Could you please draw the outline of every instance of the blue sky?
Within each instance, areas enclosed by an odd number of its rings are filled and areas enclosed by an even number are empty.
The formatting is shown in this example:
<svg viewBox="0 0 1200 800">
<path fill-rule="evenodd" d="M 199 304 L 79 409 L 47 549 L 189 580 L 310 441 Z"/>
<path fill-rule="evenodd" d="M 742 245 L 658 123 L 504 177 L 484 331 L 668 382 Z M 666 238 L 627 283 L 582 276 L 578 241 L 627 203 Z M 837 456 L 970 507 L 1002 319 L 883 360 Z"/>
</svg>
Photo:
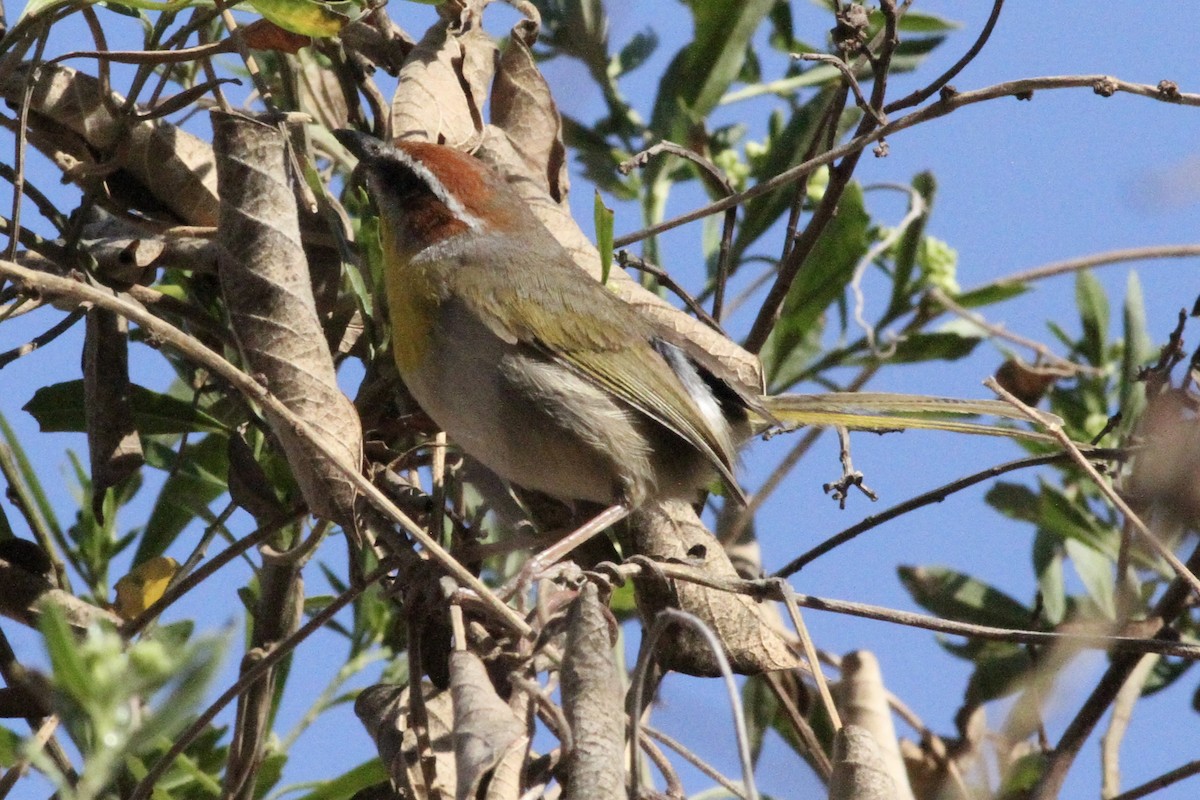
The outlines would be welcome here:
<svg viewBox="0 0 1200 800">
<path fill-rule="evenodd" d="M 1196 150 L 1196 110 L 1128 96 L 1101 99 L 1085 89 L 1038 93 L 1031 103 L 1005 99 L 973 107 L 894 136 L 887 159 L 863 158 L 857 176 L 862 183 L 908 182 L 917 171 L 932 170 L 940 183 L 929 232 L 957 248 L 963 287 L 1059 259 L 1129 246 L 1194 242 L 1200 218 L 1200 155 Z M 1200 63 L 1188 6 L 1178 3 L 1010 2 L 986 50 L 953 83 L 963 90 L 1036 75 L 1102 73 L 1151 84 L 1168 77 L 1186 91 L 1200 90 Z M 894 574 L 897 564 L 944 564 L 975 575 L 1028 602 L 1032 595 L 1031 528 L 1010 523 L 982 504 L 986 484 L 873 532 L 808 567 L 793 583 L 801 592 L 905 608 L 912 606 Z M 881 498 L 876 506 L 854 496 L 843 512 L 820 489 L 838 474 L 836 443 L 826 436 L 756 521 L 767 569 L 775 568 L 826 536 L 911 495 L 1018 454 L 1011 444 L 911 432 L 900 436 L 854 438 L 855 463 Z M 937 730 L 949 734 L 969 671 L 938 648 L 931 633 L 812 612 L 805 617 L 819 647 L 839 653 L 865 647 L 879 656 L 889 687 Z M 1174 690 L 1139 704 L 1123 750 L 1126 788 L 1192 759 L 1200 725 L 1188 706 L 1195 679 L 1188 675 Z M 85 448 L 77 437 L 35 434 L 32 420 L 19 410 L 37 386 L 78 376 L 79 337 L 71 335 L 5 368 L 0 409 L 35 452 L 43 476 L 66 475 L 64 447 Z M 725 701 L 715 682 L 671 676 L 654 721 L 730 771 L 736 768 Z M 299 741 L 284 782 L 332 775 L 370 756 L 370 741 L 345 708 Z M 988 396 L 979 383 L 1001 362 L 1000 352 L 986 344 L 954 367 L 894 369 L 874 388 L 968 397 Z M 1153 338 L 1163 340 L 1180 307 L 1190 307 L 1200 289 L 1200 274 L 1191 260 L 1150 264 L 1140 271 Z M 1072 332 L 1078 328 L 1071 278 L 1058 278 L 988 314 L 1017 332 L 1048 341 L 1044 320 L 1052 316 Z M 894 78 L 890 96 L 906 94 L 957 59 L 981 27 L 990 3 L 929 2 L 915 6 L 964 23 L 918 73 Z M 659 3 L 660 53 L 622 85 L 627 97 L 647 116 L 658 74 L 686 32 L 667 23 L 669 13 L 686 20 L 684 8 L 669 1 Z M 564 112 L 587 121 L 599 114 L 599 97 L 577 66 L 560 60 L 546 64 L 546 75 Z M 816 789 L 807 769 L 773 740 L 765 750 L 760 787 L 777 797 L 801 797 Z M 1075 663 L 1046 721 L 1055 740 L 1104 664 L 1094 656 Z M 692 226 L 663 237 L 664 266 L 695 283 L 700 228 Z M 614 47 L 646 26 L 645 3 L 621 0 L 608 4 Z M 337 643 L 330 637 L 301 648 L 312 674 L 293 688 L 300 700 L 318 690 L 337 665 L 316 655 Z M 753 445 L 745 458 L 745 484 L 755 487 L 790 445 L 786 438 Z M 1096 794 L 1098 753 L 1095 736 L 1086 746 L 1064 796 Z M 797 37 L 820 43 L 831 24 L 827 13 L 809 3 L 795 2 Z M 52 323 L 53 313 L 40 312 L 0 328 L 0 350 L 12 347 Z M 213 609 L 210 596 L 188 598 L 178 612 L 220 627 L 237 613 L 227 601 Z M 716 121 L 744 120 L 756 138 L 772 105 L 764 99 L 721 110 Z M 135 345 L 132 361 L 135 380 L 159 386 L 164 377 L 155 355 Z M 880 222 L 899 220 L 904 208 L 884 193 L 870 193 L 867 202 Z M 389 11 L 405 29 L 418 33 L 428 9 L 394 2 Z M 1099 271 L 1118 310 L 1132 264 Z M 586 231 L 590 226 L 592 188 L 575 176 L 573 205 Z M 617 207 L 617 235 L 641 227 L 636 208 Z M 686 189 L 674 195 L 668 214 L 690 210 L 703 200 Z M 22 656 L 38 651 L 37 641 L 7 626 Z M 282 730 L 303 712 L 303 703 L 293 699 L 282 713 Z M 240 564 L 212 592 L 224 591 L 246 578 Z M 1158 797 L 1194 797 L 1195 784 L 1182 783 Z M 52 488 L 67 507 L 66 484 Z M 247 518 L 239 517 L 234 531 L 249 532 Z M 57 179 L 42 171 L 34 179 L 45 185 Z M 689 791 L 707 785 L 691 775 Z"/>
</svg>

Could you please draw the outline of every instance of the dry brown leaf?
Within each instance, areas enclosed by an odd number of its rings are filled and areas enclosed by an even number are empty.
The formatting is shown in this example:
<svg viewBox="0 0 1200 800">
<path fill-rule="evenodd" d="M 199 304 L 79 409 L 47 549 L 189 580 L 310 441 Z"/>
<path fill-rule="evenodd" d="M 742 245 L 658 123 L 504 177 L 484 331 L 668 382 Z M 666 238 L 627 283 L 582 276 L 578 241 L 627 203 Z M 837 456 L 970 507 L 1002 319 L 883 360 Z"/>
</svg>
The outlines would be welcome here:
<svg viewBox="0 0 1200 800">
<path fill-rule="evenodd" d="M 334 71 L 320 61 L 310 48 L 298 52 L 291 58 L 297 82 L 298 106 L 314 117 L 320 125 L 330 130 L 348 127 L 350 123 L 349 107 L 342 84 Z"/>
<path fill-rule="evenodd" d="M 288 31 L 265 19 L 258 19 L 240 28 L 240 33 L 243 40 L 250 49 L 261 50 L 272 50 L 290 54 L 296 54 L 303 48 L 312 44 L 313 40 L 310 36 Z"/>
<path fill-rule="evenodd" d="M 309 430 L 349 468 L 360 468 L 362 437 L 359 419 L 352 404 L 338 388 L 330 351 L 316 313 L 306 259 L 301 244 L 295 199 L 286 165 L 284 136 L 278 128 L 243 116 L 214 112 L 212 116 L 222 200 L 218 241 L 220 248 L 220 280 L 233 328 L 248 368 L 261 377 L 274 395 L 309 424 Z M 328 460 L 305 436 L 282 420 L 268 418 L 312 513 L 333 520 L 349 532 L 354 530 L 353 509 L 355 490 L 342 471 Z"/>
<path fill-rule="evenodd" d="M 678 608 L 697 616 L 718 636 L 735 673 L 752 674 L 797 667 L 800 662 L 783 639 L 770 625 L 763 606 L 748 596 L 709 588 L 685 581 L 644 577 L 635 581 L 639 611 L 647 624 L 662 608 Z M 682 563 L 707 572 L 718 578 L 735 579 L 739 577 L 719 542 L 707 531 L 689 504 L 677 501 L 658 503 L 639 510 L 632 518 L 634 552 L 658 561 Z M 720 675 L 718 664 L 703 637 L 689 627 L 673 626 L 656 650 L 656 658 L 663 668 L 700 676 Z"/>
<path fill-rule="evenodd" d="M 355 701 L 355 713 L 375 742 L 377 751 L 394 785 L 402 791 L 407 800 L 424 800 L 433 794 L 426 782 L 417 733 L 409 723 L 409 687 L 392 684 L 378 684 L 365 688 Z M 455 796 L 455 765 L 453 733 L 453 710 L 450 691 L 440 691 L 427 681 L 422 681 L 422 691 L 428 724 L 427 737 L 432 750 L 433 770 L 435 777 L 434 791 L 443 798 Z"/>
<path fill-rule="evenodd" d="M 454 651 L 450 656 L 450 690 L 453 701 L 455 758 L 457 771 L 456 786 L 456 800 L 466 800 L 475 796 L 482 780 L 511 751 L 524 752 L 528 743 L 525 725 L 496 693 L 481 658 L 468 651 Z"/>
<path fill-rule="evenodd" d="M 1148 508 L 1176 526 L 1193 524 L 1200 514 L 1200 424 L 1190 395 L 1178 390 L 1168 390 L 1150 400 L 1138 426 L 1138 431 L 1143 443 L 1134 459 L 1131 477 L 1127 489 L 1138 508 Z"/>
<path fill-rule="evenodd" d="M 562 135 L 561 118 L 548 86 L 530 49 L 537 39 L 539 25 L 534 19 L 524 19 L 514 26 L 496 72 L 492 91 L 491 122 L 505 132 L 531 173 L 541 178 L 540 189 L 559 204 L 564 204 L 569 190 L 567 165 Z"/>
<path fill-rule="evenodd" d="M 913 796 L 901 754 L 878 660 L 870 651 L 855 651 L 843 657 L 841 665 L 842 678 L 836 687 L 836 697 L 839 709 L 847 726 L 854 726 L 872 737 L 877 747 L 881 766 L 891 777 L 895 797 L 905 800 L 912 800 Z"/>
<path fill-rule="evenodd" d="M 79 138 L 86 147 L 84 151 L 74 148 L 67 150 L 86 163 L 94 160 L 110 168 L 120 168 L 120 176 L 132 179 L 138 185 L 128 193 L 153 198 L 181 221 L 190 225 L 215 226 L 218 215 L 215 172 L 211 148 L 202 140 L 168 123 L 159 120 L 135 122 L 113 115 L 103 101 L 100 80 L 62 65 L 41 65 L 30 103 L 32 136 L 29 140 L 41 149 L 62 145 L 64 132 Z M 11 73 L 0 89 L 0 95 L 15 105 L 21 100 L 29 67 L 25 65 Z M 125 100 L 120 94 L 111 93 L 113 108 L 123 107 Z"/>
<path fill-rule="evenodd" d="M 834 741 L 833 770 L 829 785 L 829 800 L 898 800 L 899 796 L 886 769 L 876 741 L 868 731 L 855 725 L 846 725 L 837 734 Z"/>
<path fill-rule="evenodd" d="M 622 683 L 613 652 L 616 624 L 593 583 L 586 582 L 568 612 L 566 645 L 561 672 L 563 707 L 571 731 L 573 747 L 566 760 L 563 797 L 567 800 L 622 800 L 626 797 L 624 761 L 625 717 L 622 698 Z"/>
<path fill-rule="evenodd" d="M 409 55 L 400 71 L 399 80 L 392 104 L 392 131 L 395 139 L 409 138 L 442 143 L 468 151 L 477 141 L 482 125 L 482 99 L 486 96 L 496 45 L 476 23 L 462 29 L 459 22 L 443 19 L 433 25 Z M 468 87 L 470 93 L 464 93 L 463 86 Z"/>
<path fill-rule="evenodd" d="M 102 520 L 106 490 L 120 483 L 140 468 L 143 463 L 143 455 L 131 405 L 128 363 L 128 321 L 112 312 L 93 307 L 87 313 L 83 365 L 85 396 L 85 412 L 92 482 L 92 509 L 96 518 Z"/>
</svg>

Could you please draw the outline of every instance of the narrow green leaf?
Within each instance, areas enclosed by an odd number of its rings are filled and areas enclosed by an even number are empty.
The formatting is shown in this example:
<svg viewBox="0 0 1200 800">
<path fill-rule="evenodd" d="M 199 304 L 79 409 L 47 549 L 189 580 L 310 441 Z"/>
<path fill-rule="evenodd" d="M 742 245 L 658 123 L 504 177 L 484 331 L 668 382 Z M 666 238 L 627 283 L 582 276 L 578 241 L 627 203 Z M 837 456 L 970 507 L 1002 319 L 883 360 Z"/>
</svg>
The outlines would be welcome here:
<svg viewBox="0 0 1200 800">
<path fill-rule="evenodd" d="M 594 222 L 597 240 L 597 248 L 599 252 L 601 261 L 600 280 L 602 284 L 607 284 L 613 261 L 613 245 L 614 211 L 606 206 L 598 189 L 594 193 Z"/>
<path fill-rule="evenodd" d="M 1128 275 L 1125 301 L 1122 318 L 1124 346 L 1122 350 L 1121 373 L 1119 377 L 1119 396 L 1120 408 L 1124 416 L 1130 423 L 1140 417 L 1145 405 L 1145 383 L 1135 380 L 1139 369 L 1154 358 L 1154 347 L 1148 332 L 1142 288 L 1136 271 L 1131 270 Z"/>
<path fill-rule="evenodd" d="M 1065 550 L 1088 595 L 1108 620 L 1116 620 L 1114 563 L 1110 559 L 1093 548 L 1076 539 L 1068 539 L 1064 544 Z"/>
<path fill-rule="evenodd" d="M 1080 348 L 1090 364 L 1101 367 L 1105 361 L 1109 323 L 1109 305 L 1103 286 L 1090 272 L 1082 271 L 1077 273 L 1076 286 L 1076 300 L 1083 328 L 1083 339 Z"/>
<path fill-rule="evenodd" d="M 12 456 L 23 484 L 21 488 L 32 501 L 40 518 L 49 529 L 56 540 L 62 542 L 62 530 L 52 505 L 18 438 L 4 415 L 0 412 L 0 433 Z"/>
<path fill-rule="evenodd" d="M 1049 625 L 1057 625 L 1066 618 L 1067 610 L 1066 590 L 1063 569 L 1063 552 L 1059 542 L 1040 528 L 1034 538 L 1032 554 L 1034 570 L 1037 577 L 1042 609 L 1042 620 Z"/>
<path fill-rule="evenodd" d="M 249 0 L 250 5 L 265 18 L 287 31 L 317 38 L 335 37 L 349 21 L 348 17 L 333 10 L 331 4 L 317 0 Z"/>
<path fill-rule="evenodd" d="M 61 609 L 52 603 L 44 606 L 43 613 L 38 622 L 38 627 L 42 634 L 51 664 L 56 685 L 71 698 L 79 699 L 88 697 L 91 683 L 87 668 L 80 653 L 78 643 Z"/>
<path fill-rule="evenodd" d="M 299 800 L 349 800 L 360 791 L 377 784 L 386 783 L 389 779 L 388 773 L 378 758 L 374 758 L 357 766 L 337 777 L 323 782 L 319 788 Z"/>
<path fill-rule="evenodd" d="M 708 0 L 689 5 L 694 18 L 694 31 L 690 42 L 678 52 L 662 75 L 650 126 L 658 137 L 683 142 L 683 135 L 695 120 L 705 118 L 741 72 L 749 45 L 761 22 L 775 5 L 775 0 Z"/>
<path fill-rule="evenodd" d="M 930 13 L 909 11 L 900 16 L 897 27 L 901 31 L 911 33 L 942 33 L 960 29 L 962 24 Z"/>
<path fill-rule="evenodd" d="M 911 363 L 918 363 L 926 361 L 953 361 L 969 356 L 982 340 L 978 337 L 961 335 L 957 333 L 943 332 L 931 332 L 910 335 L 898 342 L 894 350 L 887 358 L 887 362 L 892 364 Z M 872 360 L 875 356 L 867 356 L 864 360 Z"/>
<path fill-rule="evenodd" d="M 211 433 L 198 442 L 189 444 L 179 459 L 178 467 L 171 469 L 177 457 L 175 453 L 160 443 L 148 439 L 146 449 L 148 463 L 172 470 L 158 496 L 134 558 L 135 565 L 164 553 L 183 529 L 198 519 L 213 520 L 208 505 L 227 491 L 228 462 L 226 437 Z"/>
<path fill-rule="evenodd" d="M 870 219 L 864 207 L 861 186 L 854 182 L 847 186 L 839 205 L 839 212 L 829 223 L 791 287 L 779 320 L 761 354 L 771 393 L 776 394 L 787 390 L 805 366 L 792 358 L 793 352 L 811 340 L 814 331 L 819 329 L 824 312 L 831 303 L 842 296 L 857 264 L 867 250 Z"/>
<path fill-rule="evenodd" d="M 946 619 L 1010 629 L 1028 629 L 1033 623 L 1033 611 L 1005 593 L 966 574 L 948 568 L 901 566 L 897 570 L 902 583 L 914 601 L 931 612 Z"/>
<path fill-rule="evenodd" d="M 1038 495 L 1031 489 L 1023 485 L 1010 482 L 999 481 L 989 489 L 984 500 L 995 509 L 1009 518 L 1033 523 L 1038 521 Z"/>
<path fill-rule="evenodd" d="M 642 66 L 658 47 L 659 41 L 657 33 L 652 28 L 647 28 L 634 34 L 631 38 L 621 49 L 616 57 L 618 76 L 631 72 Z"/>
<path fill-rule="evenodd" d="M 976 668 L 968 682 L 965 694 L 968 703 L 974 704 L 986 702 L 1004 697 L 1018 690 L 1032 663 L 1027 649 L 1011 643 L 990 642 L 975 655 Z"/>
<path fill-rule="evenodd" d="M 900 313 L 912 305 L 912 295 L 917 288 L 912 282 L 912 277 L 929 214 L 937 189 L 936 180 L 931 172 L 921 172 L 913 178 L 912 185 L 914 189 L 927 205 L 926 210 L 905 229 L 899 240 L 892 249 L 893 267 L 893 287 L 887 315 L 891 316 Z"/>
<path fill-rule="evenodd" d="M 958 295 L 953 299 L 961 306 L 965 308 L 975 308 L 990 305 L 1014 298 L 1028 292 L 1029 288 L 1026 284 L 1018 283 L 1001 283 L 985 285 Z"/>
<path fill-rule="evenodd" d="M 194 406 L 192 402 L 130 384 L 130 397 L 135 423 L 141 435 L 176 434 L 195 431 L 216 432 L 227 431 L 227 426 L 219 420 Z M 73 380 L 39 388 L 23 409 L 36 419 L 42 432 L 86 432 L 84 412 L 85 400 L 83 380 Z"/>
</svg>

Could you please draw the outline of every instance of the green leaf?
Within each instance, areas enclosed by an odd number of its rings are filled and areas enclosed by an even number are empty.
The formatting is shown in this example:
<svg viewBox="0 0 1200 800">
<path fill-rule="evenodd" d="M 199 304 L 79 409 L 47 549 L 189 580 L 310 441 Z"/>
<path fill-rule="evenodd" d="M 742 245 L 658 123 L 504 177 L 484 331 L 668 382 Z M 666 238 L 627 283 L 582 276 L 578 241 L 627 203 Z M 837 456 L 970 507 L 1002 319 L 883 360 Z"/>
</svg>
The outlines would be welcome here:
<svg viewBox="0 0 1200 800">
<path fill-rule="evenodd" d="M 988 642 L 984 647 L 978 648 L 973 658 L 977 666 L 968 682 L 965 694 L 968 704 L 978 704 L 1004 697 L 1018 690 L 1032 665 L 1027 649 L 1016 644 L 1000 642 Z"/>
<path fill-rule="evenodd" d="M 1038 507 L 1038 520 L 1040 527 L 1057 538 L 1060 542 L 1077 541 L 1102 554 L 1111 562 L 1116 562 L 1119 546 L 1119 535 L 1117 531 L 1099 523 L 1079 500 L 1042 481 Z"/>
<path fill-rule="evenodd" d="M 189 444 L 179 457 L 169 448 L 152 440 L 146 442 L 147 462 L 165 469 L 170 469 L 170 474 L 158 496 L 134 558 L 135 565 L 164 553 L 184 528 L 198 519 L 213 520 L 207 506 L 227 491 L 226 479 L 228 474 L 227 437 L 212 433 L 198 442 Z"/>
<path fill-rule="evenodd" d="M 0 412 L 0 434 L 17 468 L 20 477 L 21 487 L 10 486 L 9 490 L 14 491 L 23 496 L 21 501 L 31 503 L 35 508 L 38 515 L 57 541 L 62 541 L 62 530 L 52 505 L 20 442 L 4 415 Z"/>
<path fill-rule="evenodd" d="M 690 42 L 679 51 L 665 71 L 660 82 L 650 125 L 657 137 L 677 141 L 684 141 L 687 130 L 695 121 L 706 118 L 742 70 L 748 47 L 761 22 L 775 5 L 775 0 L 706 0 L 689 5 L 694 18 L 694 31 Z"/>
<path fill-rule="evenodd" d="M 21 736 L 10 729 L 0 725 L 0 767 L 7 769 L 11 768 L 17 761 L 20 756 L 21 744 Z"/>
<path fill-rule="evenodd" d="M 374 758 L 357 766 L 335 778 L 323 781 L 318 789 L 305 796 L 299 800 L 348 800 L 363 789 L 382 783 L 386 783 L 389 779 L 388 773 L 378 758 Z"/>
<path fill-rule="evenodd" d="M 194 406 L 192 402 L 150 390 L 135 384 L 130 384 L 130 398 L 136 427 L 142 435 L 176 434 L 195 431 L 214 432 L 227 431 L 227 426 L 219 420 Z M 84 380 L 74 380 L 39 388 L 23 409 L 36 419 L 42 432 L 86 432 L 85 412 Z"/>
<path fill-rule="evenodd" d="M 331 4 L 317 0 L 248 0 L 249 4 L 265 18 L 287 31 L 317 38 L 325 38 L 338 35 L 349 20 L 348 17 L 333 10 Z"/>
<path fill-rule="evenodd" d="M 901 31 L 911 33 L 942 33 L 960 29 L 962 24 L 930 13 L 907 11 L 899 19 L 897 27 Z"/>
<path fill-rule="evenodd" d="M 975 308 L 990 305 L 1014 298 L 1029 291 L 1029 287 L 1022 283 L 1000 283 L 985 285 L 976 289 L 970 290 L 955 297 L 955 302 L 965 308 Z"/>
<path fill-rule="evenodd" d="M 1045 772 L 1049 762 L 1047 754 L 1035 752 L 1020 757 L 1006 770 L 996 800 L 1016 800 L 1030 796 L 1031 792 Z"/>
<path fill-rule="evenodd" d="M 1067 616 L 1067 604 L 1063 565 L 1063 549 L 1058 541 L 1039 528 L 1035 536 L 1032 551 L 1033 566 L 1037 578 L 1041 601 L 1042 619 L 1045 623 L 1052 626 L 1061 623 Z"/>
<path fill-rule="evenodd" d="M 898 342 L 894 350 L 887 358 L 889 364 L 916 363 L 933 360 L 942 361 L 953 361 L 966 357 L 979 345 L 982 339 L 978 337 L 961 335 L 957 333 L 943 332 L 916 333 L 908 336 Z M 875 359 L 873 355 L 864 358 L 869 361 Z"/>
<path fill-rule="evenodd" d="M 836 93 L 833 88 L 823 90 L 792 113 L 785 124 L 772 125 L 763 145 L 746 145 L 747 156 L 752 166 L 750 176 L 759 182 L 801 164 Z M 791 206 L 795 193 L 793 187 L 783 187 L 746 203 L 730 252 L 731 263 L 738 264 L 750 246 L 762 236 Z"/>
<path fill-rule="evenodd" d="M 1034 523 L 1039 519 L 1037 510 L 1039 501 L 1037 493 L 1023 485 L 1010 482 L 999 481 L 989 489 L 985 496 L 985 501 L 995 509 L 1009 518 Z"/>
<path fill-rule="evenodd" d="M 1081 344 L 1081 351 L 1091 365 L 1100 366 L 1105 363 L 1107 346 L 1107 333 L 1109 329 L 1109 307 L 1106 294 L 1100 282 L 1088 271 L 1077 272 L 1076 289 L 1076 299 L 1083 328 L 1083 338 Z"/>
<path fill-rule="evenodd" d="M 61 608 L 49 602 L 43 608 L 43 613 L 38 622 L 38 627 L 42 634 L 51 664 L 56 684 L 71 697 L 80 698 L 88 696 L 91 681 L 77 642 Z"/>
<path fill-rule="evenodd" d="M 744 710 L 751 759 L 751 763 L 756 766 L 768 731 L 769 731 L 778 712 L 778 703 L 774 694 L 761 676 L 754 676 L 747 679 L 742 689 L 742 702 Z"/>
<path fill-rule="evenodd" d="M 613 243 L 614 211 L 606 206 L 598 189 L 594 193 L 594 206 L 593 210 L 598 249 L 601 263 L 600 280 L 602 284 L 607 284 L 613 260 Z"/>
<path fill-rule="evenodd" d="M 948 568 L 900 566 L 898 572 L 901 581 L 915 602 L 936 615 L 947 619 L 1008 629 L 1028 629 L 1033 622 L 1033 611 L 1005 593 L 966 574 Z"/>
<path fill-rule="evenodd" d="M 1065 550 L 1082 582 L 1089 596 L 1108 620 L 1116 620 L 1114 562 L 1090 546 L 1076 539 L 1068 539 L 1064 544 Z"/>
<path fill-rule="evenodd" d="M 1122 350 L 1121 371 L 1119 379 L 1119 404 L 1123 415 L 1130 423 L 1140 417 L 1145 405 L 1145 383 L 1135 380 L 1139 368 L 1154 359 L 1154 347 L 1148 331 L 1142 290 L 1137 272 L 1131 270 L 1128 275 L 1126 293 L 1122 319 L 1124 346 Z"/>
<path fill-rule="evenodd" d="M 926 204 L 926 211 L 916 219 L 903 231 L 899 240 L 891 250 L 894 264 L 892 296 L 889 305 L 887 316 L 892 316 L 901 313 L 911 305 L 911 296 L 917 287 L 912 284 L 912 274 L 917 261 L 929 214 L 936 192 L 936 181 L 931 172 L 922 172 L 915 176 L 912 182 L 912 186 Z"/>
<path fill-rule="evenodd" d="M 780 317 L 761 354 L 771 395 L 785 391 L 803 371 L 805 364 L 800 360 L 808 353 L 805 346 L 820 329 L 823 315 L 829 305 L 842 296 L 857 264 L 868 248 L 869 218 L 864 207 L 861 187 L 853 181 L 847 186 L 839 205 L 839 212 L 829 223 L 791 286 Z"/>
<path fill-rule="evenodd" d="M 621 49 L 616 57 L 618 76 L 631 72 L 642 66 L 658 47 L 659 41 L 657 33 L 652 28 L 647 28 L 634 34 L 631 38 Z"/>
</svg>

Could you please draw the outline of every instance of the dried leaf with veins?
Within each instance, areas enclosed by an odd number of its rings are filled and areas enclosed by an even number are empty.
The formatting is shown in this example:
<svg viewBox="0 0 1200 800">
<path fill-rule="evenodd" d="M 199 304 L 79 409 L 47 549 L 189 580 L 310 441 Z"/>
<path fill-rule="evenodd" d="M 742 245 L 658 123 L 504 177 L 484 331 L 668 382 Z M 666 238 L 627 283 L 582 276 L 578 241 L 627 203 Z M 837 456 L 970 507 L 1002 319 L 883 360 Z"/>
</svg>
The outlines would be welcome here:
<svg viewBox="0 0 1200 800">
<path fill-rule="evenodd" d="M 443 798 L 456 796 L 456 775 L 453 734 L 453 710 L 450 691 L 440 691 L 427 681 L 422 681 L 423 702 L 428 725 L 425 735 L 432 752 L 421 752 L 419 736 L 409 721 L 409 687 L 392 684 L 378 684 L 365 688 L 355 701 L 354 711 L 374 741 L 379 755 L 393 783 L 404 791 L 407 800 L 424 800 L 438 793 Z M 434 784 L 431 788 L 425 778 L 430 770 L 434 775 Z M 422 757 L 432 758 L 432 763 L 422 764 Z"/>
<path fill-rule="evenodd" d="M 563 707 L 572 735 L 572 748 L 565 762 L 566 777 L 563 800 L 622 800 L 626 797 L 624 761 L 625 721 L 622 680 L 614 659 L 615 621 L 600 597 L 596 584 L 586 581 L 568 612 L 566 645 L 561 671 Z"/>
<path fill-rule="evenodd" d="M 569 187 L 569 182 L 561 119 L 549 87 L 539 69 L 531 49 L 538 36 L 538 22 L 526 18 L 514 25 L 506 47 L 501 56 L 492 90 L 491 123 L 504 131 L 533 176 L 541 176 L 540 189 L 561 205 L 565 205 Z"/>
<path fill-rule="evenodd" d="M 646 577 L 635 580 L 639 613 L 647 621 L 663 608 L 678 608 L 696 616 L 714 632 L 724 648 L 733 670 L 744 675 L 798 667 L 799 660 L 782 637 L 770 627 L 759 603 L 749 596 L 722 591 L 684 581 Z M 634 551 L 655 560 L 688 564 L 718 577 L 735 579 L 739 577 L 719 542 L 706 530 L 688 503 L 672 501 L 640 509 L 632 519 Z M 690 627 L 674 626 L 664 635 L 667 640 L 656 649 L 656 658 L 663 668 L 700 676 L 717 676 L 721 672 L 705 640 Z"/>
<path fill-rule="evenodd" d="M 30 101 L 30 142 L 51 156 L 60 148 L 84 165 L 103 165 L 107 172 L 117 167 L 121 172 L 109 175 L 108 186 L 121 193 L 122 181 L 132 178 L 135 184 L 123 192 L 141 208 L 149 196 L 186 225 L 215 226 L 219 217 L 212 149 L 204 141 L 162 120 L 139 121 L 114 115 L 106 104 L 99 79 L 62 65 L 41 65 Z M 20 104 L 31 67 L 24 65 L 10 73 L 0 90 L 0 94 L 12 104 Z M 107 99 L 114 108 L 124 107 L 125 98 L 115 92 Z"/>
<path fill-rule="evenodd" d="M 450 655 L 450 691 L 453 702 L 454 722 L 453 734 L 457 775 L 456 800 L 466 800 L 475 796 L 482 781 L 501 761 L 514 752 L 524 755 L 529 743 L 525 725 L 496 693 L 482 660 L 473 652 L 459 650 Z"/>
<path fill-rule="evenodd" d="M 356 411 L 338 387 L 331 357 L 315 308 L 307 261 L 301 243 L 295 198 L 286 165 L 284 137 L 278 128 L 236 114 L 212 113 L 222 201 L 219 231 L 221 285 L 235 333 L 248 368 L 263 379 L 274 395 L 311 425 L 311 429 L 350 469 L 358 469 L 361 461 L 361 426 Z M 312 513 L 332 520 L 352 531 L 355 489 L 336 465 L 328 463 L 312 443 L 286 423 L 269 417 L 273 432 L 281 444 Z"/>
<path fill-rule="evenodd" d="M 400 71 L 399 80 L 392 104 L 392 133 L 395 138 L 411 138 L 443 143 L 466 150 L 477 141 L 482 124 L 482 103 L 492 76 L 495 48 L 494 42 L 477 24 L 460 31 L 450 21 L 443 19 L 433 25 L 409 55 Z M 468 86 L 469 94 L 462 90 Z"/>
</svg>

